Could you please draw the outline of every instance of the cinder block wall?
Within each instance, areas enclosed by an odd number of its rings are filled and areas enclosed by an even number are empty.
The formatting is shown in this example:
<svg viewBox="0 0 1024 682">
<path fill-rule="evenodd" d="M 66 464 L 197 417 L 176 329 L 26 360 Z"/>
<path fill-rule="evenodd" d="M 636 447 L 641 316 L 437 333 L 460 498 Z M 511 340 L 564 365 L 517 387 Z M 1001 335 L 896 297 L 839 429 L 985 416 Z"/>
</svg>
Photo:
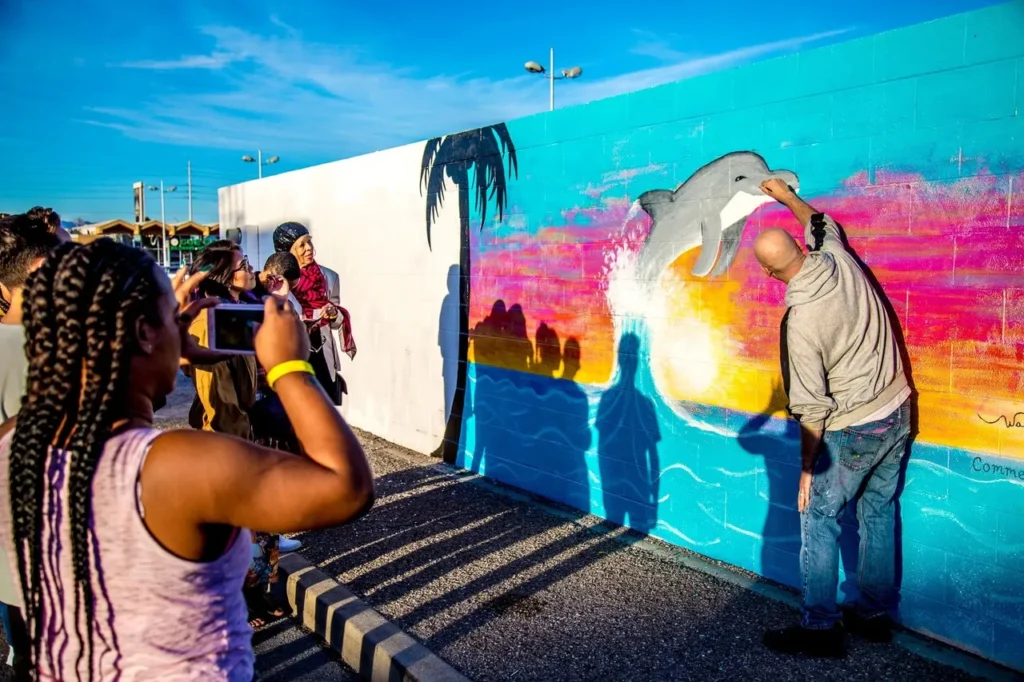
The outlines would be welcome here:
<svg viewBox="0 0 1024 682">
<path fill-rule="evenodd" d="M 749 214 L 735 258 L 721 275 L 693 275 L 700 247 L 688 241 L 686 221 L 714 220 L 733 190 L 700 188 L 700 167 L 734 182 L 745 161 L 727 154 L 754 151 L 770 168 L 795 172 L 802 195 L 844 224 L 852 246 L 881 284 L 900 323 L 917 395 L 919 426 L 902 498 L 902 619 L 905 624 L 1011 666 L 1024 667 L 1024 413 L 1024 192 L 1024 127 L 1018 112 L 1024 96 L 1024 5 L 1017 2 L 508 123 L 519 173 L 509 178 L 504 220 L 498 223 L 492 202 L 483 231 L 472 230 L 471 365 L 459 460 L 464 466 L 791 585 L 798 585 L 799 525 L 795 505 L 799 458 L 796 431 L 778 410 L 778 325 L 784 310 L 782 285 L 765 278 L 751 256 L 750 242 L 759 229 L 775 224 L 800 232 L 787 212 L 766 204 Z M 681 254 L 659 286 L 630 266 L 651 228 L 651 218 L 636 201 L 648 190 L 677 190 L 677 197 L 693 202 L 686 215 L 656 225 Z M 855 595 L 856 521 L 850 513 L 845 520 L 842 595 Z M 544 349 L 562 353 L 560 360 L 544 361 Z"/>
<path fill-rule="evenodd" d="M 1024 89 L 1024 2 L 1011 3 L 614 98 L 221 190 L 221 226 L 243 228 L 250 248 L 265 249 L 274 224 L 294 218 L 311 224 L 320 260 L 341 274 L 343 303 L 353 313 L 359 356 L 344 369 L 350 390 L 346 411 L 353 424 L 427 453 L 448 436 L 462 466 L 790 585 L 798 585 L 797 430 L 785 417 L 778 367 L 778 325 L 784 311 L 782 285 L 764 277 L 750 253 L 756 232 L 774 224 L 801 233 L 789 213 L 761 200 L 756 180 L 786 170 L 806 199 L 842 222 L 852 246 L 883 289 L 899 327 L 914 386 L 918 427 L 901 499 L 901 618 L 906 625 L 1018 669 L 1024 669 L 1024 330 L 1024 126 L 1019 115 Z M 850 509 L 844 519 L 841 597 L 855 595 L 856 519 Z M 438 211 L 427 247 L 425 217 L 434 206 Z M 460 357 L 459 334 L 467 329 L 468 352 Z"/>
</svg>

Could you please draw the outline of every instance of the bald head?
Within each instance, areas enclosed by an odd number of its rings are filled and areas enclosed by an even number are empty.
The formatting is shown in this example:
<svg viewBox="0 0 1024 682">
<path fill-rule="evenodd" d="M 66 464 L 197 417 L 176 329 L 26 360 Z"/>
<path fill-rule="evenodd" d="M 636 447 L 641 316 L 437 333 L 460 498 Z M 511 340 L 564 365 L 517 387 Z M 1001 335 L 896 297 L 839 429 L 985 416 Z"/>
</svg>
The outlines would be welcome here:
<svg viewBox="0 0 1024 682">
<path fill-rule="evenodd" d="M 791 234 L 781 228 L 770 228 L 760 233 L 755 240 L 754 247 L 755 256 L 761 265 L 767 269 L 780 280 L 788 282 L 790 278 L 798 272 L 804 257 L 803 251 Z"/>
</svg>

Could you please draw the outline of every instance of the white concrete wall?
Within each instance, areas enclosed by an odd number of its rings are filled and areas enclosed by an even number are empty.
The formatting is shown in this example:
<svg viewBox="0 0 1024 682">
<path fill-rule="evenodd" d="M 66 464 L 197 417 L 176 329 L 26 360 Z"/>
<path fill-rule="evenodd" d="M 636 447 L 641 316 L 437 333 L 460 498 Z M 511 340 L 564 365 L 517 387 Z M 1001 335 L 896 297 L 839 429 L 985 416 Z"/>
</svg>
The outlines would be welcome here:
<svg viewBox="0 0 1024 682">
<path fill-rule="evenodd" d="M 454 385 L 457 362 L 459 228 L 455 187 L 446 192 L 447 201 L 432 232 L 433 251 L 426 246 L 425 199 L 418 191 L 423 142 L 412 145 L 278 175 L 218 190 L 221 230 L 243 228 L 242 246 L 258 270 L 273 251 L 271 234 L 277 225 L 289 220 L 304 223 L 312 232 L 318 262 L 340 273 L 341 303 L 351 312 L 358 353 L 354 361 L 342 358 L 342 372 L 350 388 L 342 410 L 352 425 L 418 451 L 430 454 L 441 442 Z"/>
</svg>

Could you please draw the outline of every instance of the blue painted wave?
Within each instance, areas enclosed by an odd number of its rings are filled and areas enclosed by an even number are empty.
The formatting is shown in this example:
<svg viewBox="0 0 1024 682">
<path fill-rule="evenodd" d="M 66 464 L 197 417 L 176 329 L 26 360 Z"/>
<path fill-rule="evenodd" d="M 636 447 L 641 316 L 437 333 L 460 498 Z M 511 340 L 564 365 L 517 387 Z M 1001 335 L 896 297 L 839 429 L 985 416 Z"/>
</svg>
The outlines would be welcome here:
<svg viewBox="0 0 1024 682">
<path fill-rule="evenodd" d="M 471 363 L 459 464 L 463 467 L 792 586 L 798 585 L 800 534 L 795 502 L 799 471 L 798 429 L 786 420 L 703 405 L 668 402 L 661 398 L 644 356 L 643 326 L 625 330 L 613 379 L 605 386 L 592 386 Z M 908 625 L 989 656 L 994 642 L 1008 641 L 1007 632 L 1024 634 L 1024 481 L 1004 474 L 1024 464 L 926 443 L 914 444 L 901 500 L 902 534 L 902 620 Z M 851 512 L 844 520 L 840 592 L 843 599 L 856 596 L 856 521 Z M 1024 649 L 1005 653 L 1001 660 L 1024 668 Z"/>
</svg>

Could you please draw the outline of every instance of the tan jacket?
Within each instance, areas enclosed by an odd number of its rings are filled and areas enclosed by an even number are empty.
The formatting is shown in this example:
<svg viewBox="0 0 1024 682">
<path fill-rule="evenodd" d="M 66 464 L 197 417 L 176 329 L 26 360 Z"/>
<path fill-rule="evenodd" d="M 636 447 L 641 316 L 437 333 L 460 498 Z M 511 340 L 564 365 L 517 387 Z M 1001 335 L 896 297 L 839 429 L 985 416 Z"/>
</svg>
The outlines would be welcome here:
<svg viewBox="0 0 1024 682">
<path fill-rule="evenodd" d="M 248 411 L 255 402 L 257 382 L 257 364 L 254 356 L 236 355 L 225 361 L 210 366 L 188 365 L 183 372 L 192 380 L 196 393 L 196 397 L 190 410 L 189 422 L 192 428 L 236 436 L 247 440 L 251 440 L 251 427 Z M 209 347 L 207 311 L 203 310 L 190 326 L 189 332 L 199 345 Z"/>
</svg>

